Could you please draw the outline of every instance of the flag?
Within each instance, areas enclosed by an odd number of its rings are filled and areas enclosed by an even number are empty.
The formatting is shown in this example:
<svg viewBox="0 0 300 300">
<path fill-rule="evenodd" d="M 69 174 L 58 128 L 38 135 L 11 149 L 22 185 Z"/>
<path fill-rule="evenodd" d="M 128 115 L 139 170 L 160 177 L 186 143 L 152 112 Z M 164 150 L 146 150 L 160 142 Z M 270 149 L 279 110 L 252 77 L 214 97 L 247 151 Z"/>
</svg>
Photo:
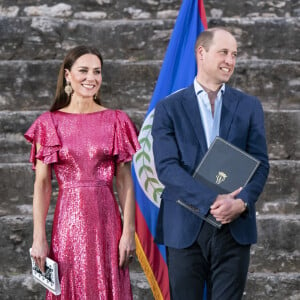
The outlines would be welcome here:
<svg viewBox="0 0 300 300">
<path fill-rule="evenodd" d="M 168 272 L 166 261 L 166 251 L 165 246 L 155 244 L 154 239 L 156 223 L 160 204 L 160 196 L 164 187 L 159 181 L 155 170 L 152 149 L 152 140 L 151 131 L 155 105 L 162 99 L 176 90 L 186 87 L 193 83 L 197 71 L 194 51 L 194 47 L 197 37 L 203 30 L 207 28 L 207 24 L 203 0 L 183 0 L 171 37 L 160 72 L 144 122 L 140 131 L 139 138 L 141 149 L 134 155 L 132 171 L 135 189 L 136 205 L 136 253 L 156 300 L 161 299 L 170 300 Z"/>
</svg>

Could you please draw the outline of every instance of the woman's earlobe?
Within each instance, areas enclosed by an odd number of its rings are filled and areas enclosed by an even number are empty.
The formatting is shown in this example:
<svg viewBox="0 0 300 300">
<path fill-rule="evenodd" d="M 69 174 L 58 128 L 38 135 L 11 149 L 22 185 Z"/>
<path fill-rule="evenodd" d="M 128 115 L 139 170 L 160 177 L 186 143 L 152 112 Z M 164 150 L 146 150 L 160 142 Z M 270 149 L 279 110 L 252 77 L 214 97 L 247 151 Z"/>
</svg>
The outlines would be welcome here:
<svg viewBox="0 0 300 300">
<path fill-rule="evenodd" d="M 67 82 L 68 80 L 69 74 L 69 70 L 68 69 L 64 69 L 64 77 Z"/>
</svg>

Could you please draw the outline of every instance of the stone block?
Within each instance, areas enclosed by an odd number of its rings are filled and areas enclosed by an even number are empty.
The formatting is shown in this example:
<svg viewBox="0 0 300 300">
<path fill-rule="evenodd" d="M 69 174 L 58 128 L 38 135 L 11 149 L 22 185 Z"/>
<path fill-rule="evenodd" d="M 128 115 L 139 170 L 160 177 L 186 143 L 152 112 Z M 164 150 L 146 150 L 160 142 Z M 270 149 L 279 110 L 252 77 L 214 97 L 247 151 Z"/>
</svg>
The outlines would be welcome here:
<svg viewBox="0 0 300 300">
<path fill-rule="evenodd" d="M 8 163 L 17 162 L 15 163 L 29 162 L 30 152 L 31 148 L 31 144 L 24 139 L 24 134 L 29 127 L 32 122 L 37 118 L 41 111 L 20 112 L 12 111 L 4 111 L 6 112 L 0 111 L 0 125 L 1 129 L 0 138 L 0 163 Z"/>
<path fill-rule="evenodd" d="M 14 163 L 27 162 L 29 161 L 30 145 L 24 138 L 23 134 L 21 133 L 12 133 L 10 134 L 0 134 L 0 162 L 3 163 Z"/>
<path fill-rule="evenodd" d="M 285 272 L 290 273 L 297 272 L 300 267 L 300 254 L 299 247 L 300 239 L 298 234 L 300 227 L 300 219 L 299 215 L 258 215 L 257 219 L 258 237 L 258 243 L 251 246 L 251 258 L 249 270 L 250 273 L 274 273 Z"/>
<path fill-rule="evenodd" d="M 162 14 L 173 17 L 177 14 L 181 4 L 180 0 L 155 1 L 149 0 L 138 1 L 134 0 L 119 1 L 111 0 L 88 0 L 84 1 L 78 0 L 64 0 L 63 2 L 68 8 L 68 14 L 63 15 L 58 12 L 56 14 L 57 17 L 65 17 L 75 18 L 82 17 L 83 13 L 89 13 L 93 12 L 102 13 L 101 15 L 97 14 L 96 16 L 92 14 L 96 20 L 101 18 L 110 19 L 146 19 L 157 18 Z M 17 16 L 26 16 L 30 15 L 34 12 L 35 14 L 40 16 L 49 15 L 49 11 L 53 11 L 58 5 L 62 3 L 60 0 L 55 0 L 50 2 L 46 0 L 38 0 L 40 1 L 28 0 L 21 1 L 13 0 L 3 0 L 2 3 L 3 11 L 7 10 L 9 7 L 16 6 L 19 8 Z M 45 12 L 45 7 L 49 9 Z"/>
<path fill-rule="evenodd" d="M 300 110 L 282 110 L 278 111 L 274 110 L 265 110 L 265 116 L 266 124 L 265 124 L 267 136 L 268 150 L 270 159 L 275 159 L 273 160 L 282 159 L 289 160 L 300 159 L 300 142 L 299 138 L 300 126 Z M 300 104 L 300 97 L 299 102 Z"/>
<path fill-rule="evenodd" d="M 17 214 L 28 214 L 32 215 L 32 204 L 35 172 L 31 169 L 31 165 L 27 163 L 16 163 L 14 164 L 0 164 L 0 176 L 1 180 L 0 193 L 0 216 L 3 216 Z M 54 209 L 58 193 L 58 189 L 54 174 L 52 182 L 52 196 L 50 212 Z"/>
<path fill-rule="evenodd" d="M 88 20 L 70 20 L 41 17 L 37 17 L 29 18 L 25 17 L 16 19 L 8 18 L 0 18 L 0 41 L 1 45 L 0 52 L 0 60 L 13 59 L 17 60 L 38 59 L 46 60 L 55 58 L 62 59 L 68 49 L 81 44 L 89 44 L 95 46 L 100 49 L 105 59 L 132 59 L 136 60 L 153 59 L 162 59 L 168 44 L 171 32 L 174 25 L 174 20 L 104 20 L 96 22 Z M 145 37 L 152 37 L 145 39 Z"/>
<path fill-rule="evenodd" d="M 19 133 L 23 135 L 34 121 L 42 112 L 40 111 L 19 111 L 15 110 L 17 111 L 0 111 L 0 120 L 1 134 L 14 134 Z"/>
<path fill-rule="evenodd" d="M 230 30 L 233 33 L 237 40 L 238 46 L 238 57 L 250 59 L 254 59 L 258 58 L 263 59 L 291 60 L 298 61 L 300 50 L 298 46 L 300 42 L 300 34 L 299 36 L 300 27 L 298 18 L 266 18 L 262 17 L 254 18 L 238 18 L 209 19 L 208 27 L 223 26 Z M 282 39 L 279 39 L 278 36 L 284 36 L 284 43 L 282 43 Z"/>
<path fill-rule="evenodd" d="M 105 12 L 105 18 L 112 19 L 126 18 L 131 19 L 159 18 L 161 14 L 170 16 L 170 11 L 174 12 L 171 16 L 178 12 L 182 1 L 178 0 L 158 1 L 137 1 L 133 0 L 119 1 L 109 0 L 101 1 L 87 0 L 83 2 L 79 0 L 66 0 L 62 3 L 69 6 L 71 14 L 68 17 L 76 18 L 80 12 Z M 267 1 L 256 0 L 235 2 L 233 1 L 221 2 L 217 0 L 211 0 L 209 1 L 204 1 L 205 8 L 207 17 L 220 17 L 224 16 L 231 17 L 255 17 L 259 16 L 270 17 L 279 16 L 284 17 L 300 15 L 300 9 L 298 1 L 285 1 L 281 0 Z M 48 0 L 39 0 L 38 2 L 34 0 L 25 0 L 21 1 L 13 0 L 3 0 L 2 3 L 3 16 L 10 7 L 18 7 L 18 16 L 28 16 L 28 7 L 35 7 L 37 12 L 41 15 L 45 14 L 44 10 L 38 8 L 46 6 L 50 9 L 59 5 L 62 1 L 58 0 L 51 1 L 51 5 Z M 67 16 L 57 14 L 58 17 Z"/>
<path fill-rule="evenodd" d="M 79 44 L 92 44 L 100 49 L 105 59 L 152 60 L 163 60 L 174 25 L 175 19 L 119 20 L 101 20 L 97 22 L 89 20 L 75 19 L 70 20 L 46 17 L 35 17 L 10 18 L 0 17 L 0 60 L 27 60 L 32 59 L 37 60 L 62 59 L 67 50 Z M 299 54 L 299 36 L 300 26 L 297 18 L 274 18 L 268 19 L 262 17 L 249 19 L 233 18 L 211 19 L 208 27 L 225 26 L 233 32 L 238 41 L 240 57 L 250 59 L 256 58 L 265 59 L 273 59 L 298 60 Z M 277 35 L 284 36 L 284 47 L 281 40 Z"/>
<path fill-rule="evenodd" d="M 31 264 L 29 256 L 29 249 L 32 244 L 32 232 L 33 228 L 31 215 L 18 215 L 13 216 L 4 216 L 0 217 L 0 226 L 2 234 L 0 241 L 1 246 L 0 249 L 0 261 L 3 268 L 1 268 L 0 274 L 4 276 L 8 276 L 20 274 L 24 273 L 29 273 Z M 48 242 L 50 240 L 51 232 L 52 220 L 53 216 L 50 215 L 47 220 L 46 225 L 47 230 Z"/>
<path fill-rule="evenodd" d="M 279 16 L 283 17 L 290 16 L 299 16 L 299 2 L 295 1 L 285 1 L 281 0 L 269 1 L 254 0 L 248 1 L 226 1 L 210 0 L 204 2 L 207 17 L 216 17 L 221 18 L 222 16 L 233 17 L 254 17 L 263 16 L 267 18 L 270 17 Z"/>
<path fill-rule="evenodd" d="M 271 161 L 270 168 L 270 172 L 263 192 L 259 200 L 256 204 L 257 210 L 260 214 L 299 214 L 300 210 L 300 205 L 299 201 L 300 197 L 299 179 L 300 169 L 300 164 L 299 160 L 295 161 L 285 160 L 279 161 Z"/>
<path fill-rule="evenodd" d="M 27 210 L 27 205 L 31 204 L 32 202 L 34 174 L 29 164 L 0 164 L 0 176 L 1 180 L 0 193 L 0 199 L 1 206 L 0 215 L 4 215 L 9 214 L 20 211 Z"/>
<path fill-rule="evenodd" d="M 23 274 L 7 276 L 0 275 L 0 298 L 4 300 L 26 299 L 27 300 L 41 300 L 45 299 L 45 289 L 40 285 L 35 282 L 32 277 L 28 272 L 27 274 Z"/>
<path fill-rule="evenodd" d="M 270 300 L 268 299 L 277 300 L 296 300 L 300 299 L 300 291 L 299 284 L 300 276 L 298 272 L 296 273 L 257 273 L 249 274 L 248 277 L 245 293 L 243 300 Z"/>
<path fill-rule="evenodd" d="M 229 83 L 233 86 L 259 98 L 266 109 L 275 109 L 282 110 L 289 109 L 300 110 L 300 61 L 272 60 L 240 59 L 238 58 L 235 71 Z"/>
</svg>

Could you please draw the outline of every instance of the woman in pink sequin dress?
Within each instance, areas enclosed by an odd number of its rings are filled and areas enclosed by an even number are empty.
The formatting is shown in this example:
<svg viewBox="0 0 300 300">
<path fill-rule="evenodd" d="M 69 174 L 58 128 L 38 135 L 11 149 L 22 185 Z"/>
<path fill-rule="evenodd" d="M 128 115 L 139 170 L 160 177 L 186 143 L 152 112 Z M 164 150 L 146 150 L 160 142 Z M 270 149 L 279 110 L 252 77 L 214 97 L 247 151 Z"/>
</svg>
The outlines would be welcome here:
<svg viewBox="0 0 300 300">
<path fill-rule="evenodd" d="M 100 105 L 99 92 L 102 81 L 102 70 L 103 61 L 100 53 L 95 48 L 80 46 L 69 51 L 61 65 L 54 102 L 50 110 L 38 117 L 25 134 L 25 138 L 32 143 L 32 147 L 30 159 L 36 172 L 33 202 L 33 219 L 34 225 L 32 251 L 31 255 L 42 270 L 44 269 L 46 255 L 58 262 L 61 291 L 60 297 L 47 292 L 46 299 L 82 300 L 105 299 L 123 300 L 132 299 L 132 294 L 128 266 L 135 251 L 135 212 L 134 193 L 130 165 L 133 155 L 139 148 L 135 127 L 126 114 L 119 110 L 107 109 Z M 59 191 L 54 216 L 50 250 L 48 246 L 45 229 L 45 223 L 51 196 L 51 171 L 53 167 L 59 187 Z M 123 224 L 113 189 L 113 181 L 114 175 L 119 200 L 123 215 Z"/>
</svg>

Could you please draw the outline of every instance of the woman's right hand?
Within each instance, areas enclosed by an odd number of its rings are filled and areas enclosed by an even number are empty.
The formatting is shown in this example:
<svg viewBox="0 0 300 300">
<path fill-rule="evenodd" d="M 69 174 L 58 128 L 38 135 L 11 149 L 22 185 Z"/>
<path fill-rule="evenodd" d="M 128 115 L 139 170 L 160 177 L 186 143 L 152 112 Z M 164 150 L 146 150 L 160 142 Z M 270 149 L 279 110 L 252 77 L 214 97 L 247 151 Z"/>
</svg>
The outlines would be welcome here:
<svg viewBox="0 0 300 300">
<path fill-rule="evenodd" d="M 32 256 L 34 260 L 37 265 L 42 272 L 45 273 L 45 267 L 46 257 L 48 256 L 49 252 L 48 242 L 46 240 L 42 240 L 40 241 L 33 241 L 31 252 L 31 258 Z"/>
<path fill-rule="evenodd" d="M 50 203 L 51 195 L 52 191 L 51 180 L 51 169 L 50 165 L 45 164 L 37 158 L 36 163 L 35 180 L 34 185 L 33 208 L 33 241 L 31 255 L 35 261 L 37 265 L 42 272 L 45 272 L 45 264 L 46 258 L 49 253 L 49 249 L 47 240 L 46 229 L 46 219 Z M 37 151 L 41 148 L 40 144 L 36 144 Z"/>
</svg>

